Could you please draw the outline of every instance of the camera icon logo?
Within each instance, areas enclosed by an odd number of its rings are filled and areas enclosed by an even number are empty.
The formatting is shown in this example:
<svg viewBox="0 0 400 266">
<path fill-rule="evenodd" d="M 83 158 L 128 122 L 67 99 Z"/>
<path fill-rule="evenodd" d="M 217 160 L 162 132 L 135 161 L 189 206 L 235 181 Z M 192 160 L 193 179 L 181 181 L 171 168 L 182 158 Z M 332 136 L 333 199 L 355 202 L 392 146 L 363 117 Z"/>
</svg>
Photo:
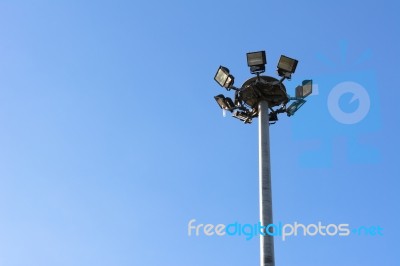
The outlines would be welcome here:
<svg viewBox="0 0 400 266">
<path fill-rule="evenodd" d="M 346 81 L 338 84 L 331 90 L 328 96 L 327 106 L 330 114 L 336 121 L 340 123 L 349 125 L 359 123 L 366 117 L 369 112 L 370 108 L 370 100 L 369 95 L 366 89 L 360 84 L 355 82 L 350 81 Z M 340 101 L 341 97 L 350 92 L 353 95 L 350 101 L 350 104 L 359 101 L 358 108 L 352 112 L 347 112 L 342 109 L 340 105 Z"/>
</svg>

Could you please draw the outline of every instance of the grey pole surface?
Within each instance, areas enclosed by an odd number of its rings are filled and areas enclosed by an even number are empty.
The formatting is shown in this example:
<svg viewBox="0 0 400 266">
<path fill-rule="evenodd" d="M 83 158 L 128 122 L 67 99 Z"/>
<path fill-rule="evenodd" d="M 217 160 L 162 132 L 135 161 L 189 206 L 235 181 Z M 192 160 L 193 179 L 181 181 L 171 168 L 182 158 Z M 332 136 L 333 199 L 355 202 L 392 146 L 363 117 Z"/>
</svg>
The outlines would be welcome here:
<svg viewBox="0 0 400 266">
<path fill-rule="evenodd" d="M 260 215 L 260 219 L 261 225 L 266 226 L 273 223 L 272 210 L 271 172 L 270 155 L 269 130 L 269 117 L 268 104 L 266 101 L 262 101 L 258 104 L 259 120 L 259 193 Z M 274 241 L 273 236 L 267 235 L 260 235 L 260 266 L 275 266 L 274 247 Z"/>
</svg>

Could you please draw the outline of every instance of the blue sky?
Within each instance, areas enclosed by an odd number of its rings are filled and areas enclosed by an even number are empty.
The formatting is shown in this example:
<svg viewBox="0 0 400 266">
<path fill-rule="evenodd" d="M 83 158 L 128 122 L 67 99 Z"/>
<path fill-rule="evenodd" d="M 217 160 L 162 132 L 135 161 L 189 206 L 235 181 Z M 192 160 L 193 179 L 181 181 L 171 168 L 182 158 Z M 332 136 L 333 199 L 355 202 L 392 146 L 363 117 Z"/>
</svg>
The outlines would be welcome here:
<svg viewBox="0 0 400 266">
<path fill-rule="evenodd" d="M 396 79 L 399 70 L 398 3 L 394 1 L 275 2 L 267 1 L 152 1 L 0 1 L 0 266 L 49 265 L 257 265 L 259 260 L 259 239 L 247 241 L 242 237 L 187 237 L 188 220 L 196 219 L 198 223 L 256 223 L 258 219 L 258 156 L 257 121 L 248 126 L 230 117 L 223 117 L 212 96 L 225 92 L 212 80 L 219 65 L 229 66 L 238 86 L 251 76 L 247 67 L 245 54 L 250 51 L 267 50 L 267 75 L 276 76 L 276 64 L 281 54 L 298 59 L 299 64 L 292 80 L 284 82 L 290 94 L 303 79 L 313 78 L 319 90 L 292 118 L 282 116 L 277 124 L 271 127 L 271 143 L 274 220 L 286 223 L 348 223 L 353 226 L 380 226 L 384 228 L 384 236 L 314 237 L 294 237 L 285 241 L 275 240 L 276 265 L 397 265 L 399 181 L 397 173 L 399 121 L 396 110 L 397 100 L 400 96 Z M 329 96 L 335 86 L 347 81 L 361 84 L 370 97 L 369 113 L 360 123 L 344 126 L 328 108 Z M 346 113 L 356 112 L 361 100 L 351 102 L 352 94 L 344 94 L 337 105 Z"/>
</svg>

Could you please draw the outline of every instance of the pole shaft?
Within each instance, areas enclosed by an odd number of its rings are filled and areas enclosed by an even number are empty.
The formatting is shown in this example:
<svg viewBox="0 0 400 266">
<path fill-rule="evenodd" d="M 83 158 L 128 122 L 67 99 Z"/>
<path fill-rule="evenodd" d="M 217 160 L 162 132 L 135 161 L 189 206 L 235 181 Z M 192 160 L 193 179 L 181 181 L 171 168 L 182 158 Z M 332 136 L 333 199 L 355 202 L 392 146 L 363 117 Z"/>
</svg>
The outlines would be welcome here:
<svg viewBox="0 0 400 266">
<path fill-rule="evenodd" d="M 261 101 L 258 106 L 259 118 L 259 193 L 260 215 L 260 221 L 262 226 L 268 226 L 269 224 L 273 224 L 272 207 L 271 173 L 270 154 L 269 131 L 269 118 L 268 103 L 265 101 Z M 260 234 L 260 266 L 275 266 L 274 247 L 274 237 L 267 234 L 264 236 Z M 272 232 L 271 228 L 269 231 Z"/>
</svg>

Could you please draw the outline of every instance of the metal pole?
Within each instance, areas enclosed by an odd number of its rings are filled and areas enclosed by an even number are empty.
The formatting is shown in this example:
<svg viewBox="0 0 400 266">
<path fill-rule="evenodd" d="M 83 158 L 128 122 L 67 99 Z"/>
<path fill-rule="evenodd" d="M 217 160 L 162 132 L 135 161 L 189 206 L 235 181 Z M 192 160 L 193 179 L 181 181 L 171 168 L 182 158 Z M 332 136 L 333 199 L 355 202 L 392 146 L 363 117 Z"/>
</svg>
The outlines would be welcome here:
<svg viewBox="0 0 400 266">
<path fill-rule="evenodd" d="M 258 106 L 259 118 L 259 193 L 260 215 L 260 221 L 262 226 L 268 226 L 269 224 L 273 224 L 272 209 L 271 173 L 270 160 L 269 126 L 269 118 L 268 103 L 265 101 L 261 101 Z M 267 234 L 264 236 L 260 234 L 260 266 L 275 266 L 274 249 L 274 237 Z"/>
</svg>

